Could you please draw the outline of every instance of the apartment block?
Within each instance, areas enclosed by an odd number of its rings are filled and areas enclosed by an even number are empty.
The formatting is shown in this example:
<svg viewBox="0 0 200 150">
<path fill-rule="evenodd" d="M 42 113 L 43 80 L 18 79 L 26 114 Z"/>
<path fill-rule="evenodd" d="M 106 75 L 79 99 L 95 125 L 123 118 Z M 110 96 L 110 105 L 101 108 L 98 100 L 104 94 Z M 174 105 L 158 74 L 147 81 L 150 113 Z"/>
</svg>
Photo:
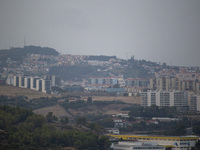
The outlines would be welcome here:
<svg viewBox="0 0 200 150">
<path fill-rule="evenodd" d="M 130 79 L 126 79 L 125 82 L 125 86 L 128 87 L 148 87 L 149 83 L 149 80 L 145 79 L 135 78 L 128 78 Z"/>
<path fill-rule="evenodd" d="M 51 80 L 39 79 L 37 79 L 36 82 L 36 86 L 35 90 L 40 91 L 44 93 L 50 93 L 51 89 Z"/>
<path fill-rule="evenodd" d="M 36 90 L 38 91 L 42 91 L 42 79 L 37 79 L 36 82 Z"/>
<path fill-rule="evenodd" d="M 14 85 L 14 76 L 8 76 L 6 82 L 6 84 L 10 85 Z"/>
<path fill-rule="evenodd" d="M 50 93 L 51 89 L 51 80 L 46 80 L 42 79 L 42 92 L 46 93 Z"/>
<path fill-rule="evenodd" d="M 184 79 L 186 78 L 181 79 L 176 77 L 156 77 L 158 78 L 154 78 L 150 79 L 149 84 L 150 82 L 149 87 L 149 89 L 152 90 L 161 90 L 168 91 L 172 90 L 183 91 L 191 91 L 197 93 L 195 94 L 199 94 L 200 85 L 198 81 L 199 80 Z"/>
<path fill-rule="evenodd" d="M 56 76 L 52 76 L 51 81 L 51 85 L 54 86 L 60 86 L 61 82 L 61 77 Z"/>
<path fill-rule="evenodd" d="M 46 80 L 50 80 L 51 82 L 51 86 L 60 86 L 61 82 L 61 77 L 57 76 L 54 76 L 48 75 L 43 78 Z"/>
<path fill-rule="evenodd" d="M 53 80 L 48 80 L 40 78 L 41 77 L 36 77 L 20 76 L 14 76 L 13 81 L 14 84 L 12 85 L 17 86 L 23 88 L 28 88 L 33 90 L 40 91 L 46 93 L 50 93 L 51 91 L 52 83 L 53 81 L 54 85 L 59 85 L 60 83 L 60 78 L 55 77 L 55 76 L 51 78 Z"/>
<path fill-rule="evenodd" d="M 18 76 L 19 80 L 19 87 L 22 87 L 23 89 L 25 81 L 24 80 L 25 77 L 23 76 Z"/>
<path fill-rule="evenodd" d="M 15 86 L 19 86 L 19 76 L 14 76 L 14 80 L 13 85 Z"/>
<path fill-rule="evenodd" d="M 100 84 L 100 85 L 104 84 L 109 85 L 113 85 L 118 84 L 118 78 L 116 77 L 92 77 L 94 78 L 90 78 L 89 81 L 90 84 Z"/>
<path fill-rule="evenodd" d="M 144 106 L 150 106 L 154 105 L 159 106 L 169 106 L 184 107 L 188 107 L 188 92 L 172 91 L 164 91 L 158 90 L 160 91 L 153 91 L 143 92 L 141 93 L 142 101 L 141 105 Z"/>
<path fill-rule="evenodd" d="M 200 95 L 195 95 L 191 94 L 190 96 L 189 94 L 189 107 L 190 111 L 200 111 Z"/>
<path fill-rule="evenodd" d="M 31 84 L 30 81 L 30 77 L 25 77 L 24 80 L 24 88 L 26 88 L 30 89 Z"/>
<path fill-rule="evenodd" d="M 31 89 L 35 90 L 36 88 L 36 81 L 41 78 L 37 77 L 31 77 L 30 80 L 30 89 Z"/>
</svg>

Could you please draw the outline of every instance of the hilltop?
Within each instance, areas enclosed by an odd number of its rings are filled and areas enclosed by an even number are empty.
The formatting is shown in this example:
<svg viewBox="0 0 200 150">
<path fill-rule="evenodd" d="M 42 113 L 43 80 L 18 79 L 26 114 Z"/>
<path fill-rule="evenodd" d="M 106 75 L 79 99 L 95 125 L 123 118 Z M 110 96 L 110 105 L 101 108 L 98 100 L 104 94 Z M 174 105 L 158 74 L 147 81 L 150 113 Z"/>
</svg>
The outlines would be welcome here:
<svg viewBox="0 0 200 150">
<path fill-rule="evenodd" d="M 9 57 L 12 61 L 16 61 L 20 64 L 22 63 L 24 58 L 25 58 L 27 54 L 35 54 L 48 55 L 52 55 L 57 56 L 59 54 L 55 49 L 47 47 L 31 46 L 26 46 L 22 48 L 13 48 L 0 50 L 0 58 L 2 66 L 6 65 L 6 61 L 7 61 Z"/>
</svg>

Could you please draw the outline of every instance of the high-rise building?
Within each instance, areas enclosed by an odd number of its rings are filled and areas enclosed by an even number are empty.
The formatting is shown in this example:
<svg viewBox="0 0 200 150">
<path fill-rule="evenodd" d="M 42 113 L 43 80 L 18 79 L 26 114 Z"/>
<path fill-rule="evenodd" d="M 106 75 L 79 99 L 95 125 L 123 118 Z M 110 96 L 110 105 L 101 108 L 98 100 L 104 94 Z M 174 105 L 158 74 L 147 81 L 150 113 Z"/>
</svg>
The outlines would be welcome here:
<svg viewBox="0 0 200 150">
<path fill-rule="evenodd" d="M 51 85 L 54 86 L 60 86 L 61 82 L 61 77 L 56 76 L 52 76 L 51 79 Z"/>
<path fill-rule="evenodd" d="M 191 94 L 190 96 L 189 94 L 189 107 L 190 111 L 200 111 L 200 95 L 195 95 Z"/>
<path fill-rule="evenodd" d="M 184 107 L 188 107 L 188 92 L 172 91 L 164 91 L 158 90 L 160 91 L 153 91 L 143 92 L 141 93 L 142 101 L 141 105 L 144 106 L 150 106 L 154 105 L 161 106 L 169 106 Z"/>
<path fill-rule="evenodd" d="M 156 85 L 156 78 L 152 78 L 150 79 L 149 88 L 152 90 L 156 90 L 157 86 Z"/>
<path fill-rule="evenodd" d="M 6 82 L 6 84 L 10 85 L 14 85 L 14 76 L 8 76 Z"/>
<path fill-rule="evenodd" d="M 33 90 L 40 91 L 45 93 L 49 93 L 51 92 L 52 82 L 53 79 L 53 84 L 55 85 L 59 85 L 60 83 L 60 77 L 53 76 L 48 76 L 48 78 L 49 79 L 49 77 L 51 77 L 52 80 L 46 80 L 47 79 L 43 79 L 39 77 L 35 77 L 21 76 L 14 76 L 13 79 L 13 85 L 16 86 L 23 88 L 28 88 Z"/>
<path fill-rule="evenodd" d="M 42 91 L 42 79 L 37 79 L 36 82 L 36 90 L 38 91 Z"/>
<path fill-rule="evenodd" d="M 148 87 L 149 83 L 150 82 L 146 79 L 136 78 L 130 78 L 125 80 L 125 85 L 128 87 Z"/>
<path fill-rule="evenodd" d="M 150 79 L 149 89 L 152 90 L 161 90 L 168 91 L 172 90 L 183 91 L 191 91 L 197 93 L 195 94 L 199 94 L 200 84 L 198 81 L 199 80 L 190 80 L 182 79 L 175 77 L 156 77 L 158 78 L 154 78 Z"/>
<path fill-rule="evenodd" d="M 19 80 L 19 87 L 22 87 L 23 89 L 24 85 L 24 78 L 26 77 L 22 76 L 18 76 Z"/>
<path fill-rule="evenodd" d="M 97 84 L 101 85 L 104 84 L 109 85 L 113 85 L 118 84 L 118 78 L 116 77 L 92 77 L 94 78 L 90 78 L 89 83 L 92 84 Z"/>
<path fill-rule="evenodd" d="M 29 88 L 30 90 L 30 85 L 31 85 L 30 81 L 30 77 L 25 77 L 24 80 L 24 88 Z"/>
<path fill-rule="evenodd" d="M 42 92 L 46 93 L 50 93 L 51 89 L 51 80 L 47 80 L 41 79 L 42 81 Z"/>
<path fill-rule="evenodd" d="M 19 86 L 19 76 L 14 76 L 14 84 L 12 85 L 16 86 Z"/>
<path fill-rule="evenodd" d="M 31 77 L 30 80 L 30 84 L 31 82 L 30 87 L 31 89 L 35 90 L 36 88 L 36 80 L 41 79 L 38 77 Z"/>
</svg>

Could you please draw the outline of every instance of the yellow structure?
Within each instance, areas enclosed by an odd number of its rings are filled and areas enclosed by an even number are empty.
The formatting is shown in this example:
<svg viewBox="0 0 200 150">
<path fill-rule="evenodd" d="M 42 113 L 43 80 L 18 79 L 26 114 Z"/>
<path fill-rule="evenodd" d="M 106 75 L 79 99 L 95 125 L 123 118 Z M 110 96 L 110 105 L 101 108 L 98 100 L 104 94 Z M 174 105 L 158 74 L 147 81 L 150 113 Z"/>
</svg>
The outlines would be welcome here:
<svg viewBox="0 0 200 150">
<path fill-rule="evenodd" d="M 197 141 L 198 141 L 199 137 L 195 136 L 157 136 L 139 135 L 107 135 L 113 138 L 121 139 L 131 141 L 131 140 L 134 141 L 147 142 L 151 142 L 158 143 L 158 145 L 164 146 L 167 148 L 165 149 L 174 150 L 191 150 L 193 146 L 194 148 Z"/>
</svg>

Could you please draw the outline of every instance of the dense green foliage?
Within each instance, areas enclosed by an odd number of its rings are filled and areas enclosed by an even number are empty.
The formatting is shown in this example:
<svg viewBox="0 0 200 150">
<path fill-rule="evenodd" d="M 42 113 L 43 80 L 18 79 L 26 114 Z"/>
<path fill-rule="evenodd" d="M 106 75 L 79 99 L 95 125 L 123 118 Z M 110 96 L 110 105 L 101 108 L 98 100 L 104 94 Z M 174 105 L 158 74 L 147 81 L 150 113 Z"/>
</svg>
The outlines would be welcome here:
<svg viewBox="0 0 200 150">
<path fill-rule="evenodd" d="M 55 105 L 57 103 L 58 99 L 53 97 L 51 98 L 46 97 L 42 97 L 37 99 L 33 99 L 29 101 L 27 101 L 27 97 L 20 96 L 13 98 L 15 97 L 9 97 L 1 95 L 0 96 L 0 104 L 3 105 L 19 106 L 20 107 L 30 109 L 36 109 L 44 107 L 49 106 Z"/>
<path fill-rule="evenodd" d="M 186 127 L 188 127 L 188 123 L 184 124 L 186 122 L 182 121 L 178 121 L 180 122 L 175 121 L 169 122 L 159 122 L 159 124 L 147 124 L 143 121 L 139 122 L 141 123 L 136 124 L 132 124 L 132 126 L 128 126 L 128 128 L 120 128 L 120 131 L 125 132 L 135 132 L 133 131 L 140 132 L 144 132 L 148 134 L 167 135 L 174 136 L 185 135 L 186 133 Z"/>
<path fill-rule="evenodd" d="M 110 143 L 107 137 L 102 136 L 100 137 L 94 133 L 88 132 L 86 133 L 78 131 L 72 130 L 67 130 L 61 131 L 57 130 L 54 126 L 47 124 L 45 118 L 40 115 L 36 115 L 32 113 L 32 111 L 24 109 L 20 109 L 19 107 L 12 107 L 3 105 L 5 106 L 0 106 L 0 135 L 1 133 L 0 140 L 0 149 L 5 150 L 10 149 L 8 150 L 20 149 L 18 150 L 29 149 L 33 150 L 37 149 L 41 150 L 50 149 L 61 149 L 62 147 L 66 147 L 70 146 L 78 149 L 99 150 L 104 150 L 109 149 Z"/>
<path fill-rule="evenodd" d="M 66 102 L 61 103 L 61 106 L 67 110 L 69 108 L 73 108 L 73 109 L 86 107 L 89 106 L 93 106 L 91 105 L 96 106 L 104 106 L 112 104 L 125 104 L 124 102 L 118 101 L 94 101 L 90 102 L 92 101 L 87 101 L 87 103 L 83 100 L 79 100 L 74 102 L 70 102 L 70 104 L 68 99 L 66 100 L 64 101 Z"/>
<path fill-rule="evenodd" d="M 193 128 L 193 132 L 198 135 L 200 135 L 200 120 L 192 120 L 191 123 L 192 121 Z"/>
<path fill-rule="evenodd" d="M 132 107 L 129 113 L 130 118 L 137 117 L 145 117 L 149 118 L 154 117 L 174 117 L 174 116 L 177 112 L 175 107 L 164 107 L 160 108 L 157 106 L 144 107 L 138 106 L 134 106 L 136 107 Z"/>
<path fill-rule="evenodd" d="M 2 105 L 6 105 L 19 106 L 23 108 L 33 109 L 31 108 L 33 108 L 31 104 L 30 106 L 30 102 L 26 101 L 26 97 L 20 96 L 13 98 L 15 97 L 9 97 L 2 95 L 0 95 L 0 104 Z"/>
<path fill-rule="evenodd" d="M 109 128 L 113 128 L 114 126 L 114 122 L 112 118 L 110 118 L 106 117 L 108 118 L 104 118 L 102 119 L 97 121 L 97 124 L 100 126 Z"/>
</svg>

